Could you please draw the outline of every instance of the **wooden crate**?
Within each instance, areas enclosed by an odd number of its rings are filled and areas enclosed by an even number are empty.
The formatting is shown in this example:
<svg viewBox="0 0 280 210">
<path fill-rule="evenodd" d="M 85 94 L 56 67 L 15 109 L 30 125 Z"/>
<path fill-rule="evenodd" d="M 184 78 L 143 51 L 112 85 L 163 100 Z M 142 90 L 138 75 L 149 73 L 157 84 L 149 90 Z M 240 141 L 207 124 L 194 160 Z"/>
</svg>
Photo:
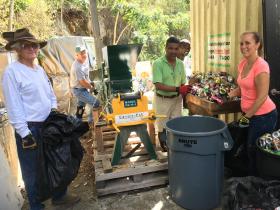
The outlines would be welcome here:
<svg viewBox="0 0 280 210">
<path fill-rule="evenodd" d="M 211 102 L 207 100 L 191 94 L 188 94 L 185 99 L 188 105 L 188 109 L 189 109 L 191 114 L 196 114 L 210 116 L 215 116 L 221 114 L 236 113 L 241 112 L 240 101 L 230 101 L 226 102 L 221 105 L 217 104 L 218 103 Z"/>
<path fill-rule="evenodd" d="M 120 164 L 116 166 L 111 166 L 111 157 L 113 152 L 114 142 L 116 133 L 113 129 L 103 126 L 96 129 L 97 134 L 96 137 L 102 138 L 102 142 L 95 138 L 93 142 L 94 158 L 95 174 L 96 194 L 99 196 L 145 188 L 162 185 L 166 185 L 168 182 L 168 174 L 167 153 L 161 152 L 159 148 L 155 148 L 158 158 L 157 160 L 151 160 L 146 150 L 142 144 L 130 158 L 122 159 Z M 124 155 L 141 142 L 138 137 L 131 135 L 124 151 Z M 100 149 L 100 145 L 103 145 L 103 149 Z"/>
</svg>

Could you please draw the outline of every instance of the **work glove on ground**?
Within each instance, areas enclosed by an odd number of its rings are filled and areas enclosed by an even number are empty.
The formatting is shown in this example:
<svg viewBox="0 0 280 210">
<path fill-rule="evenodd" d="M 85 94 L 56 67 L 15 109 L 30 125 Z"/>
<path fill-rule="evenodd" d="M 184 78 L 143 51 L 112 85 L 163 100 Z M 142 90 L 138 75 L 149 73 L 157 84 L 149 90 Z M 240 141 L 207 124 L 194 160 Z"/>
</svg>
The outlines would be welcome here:
<svg viewBox="0 0 280 210">
<path fill-rule="evenodd" d="M 31 133 L 30 133 L 22 139 L 22 145 L 23 149 L 35 149 L 37 148 L 37 144 L 35 138 L 33 137 Z"/>
<path fill-rule="evenodd" d="M 250 119 L 244 116 L 246 115 L 242 115 L 238 122 L 239 126 L 240 127 L 244 128 L 245 127 L 249 127 L 250 120 L 248 120 Z"/>
<path fill-rule="evenodd" d="M 192 86 L 190 85 L 181 85 L 178 89 L 178 93 L 182 95 L 185 95 L 191 91 Z"/>
</svg>

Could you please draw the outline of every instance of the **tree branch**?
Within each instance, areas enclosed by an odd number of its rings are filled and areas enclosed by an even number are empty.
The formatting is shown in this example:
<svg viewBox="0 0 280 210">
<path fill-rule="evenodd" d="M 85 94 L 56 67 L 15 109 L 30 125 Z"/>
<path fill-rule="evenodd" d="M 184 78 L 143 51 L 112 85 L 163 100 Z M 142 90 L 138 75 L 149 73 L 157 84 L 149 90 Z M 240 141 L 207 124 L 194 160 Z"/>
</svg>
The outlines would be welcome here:
<svg viewBox="0 0 280 210">
<path fill-rule="evenodd" d="M 63 33 L 63 8 L 64 0 L 61 0 L 61 9 L 60 7 L 61 11 L 61 15 L 60 20 L 61 18 L 60 22 L 61 20 L 61 30 Z"/>
<path fill-rule="evenodd" d="M 119 16 L 119 10 L 115 19 L 114 29 L 113 38 L 113 45 L 115 45 L 116 39 L 117 27 Z"/>
<path fill-rule="evenodd" d="M 13 26 L 14 12 L 14 0 L 10 0 L 9 16 L 8 26 L 8 30 L 11 31 L 13 30 Z"/>
<path fill-rule="evenodd" d="M 121 37 L 124 32 L 130 25 L 131 24 L 126 25 L 125 27 L 121 32 L 116 42 L 115 44 L 114 42 L 114 45 L 118 44 L 119 41 Z"/>
</svg>

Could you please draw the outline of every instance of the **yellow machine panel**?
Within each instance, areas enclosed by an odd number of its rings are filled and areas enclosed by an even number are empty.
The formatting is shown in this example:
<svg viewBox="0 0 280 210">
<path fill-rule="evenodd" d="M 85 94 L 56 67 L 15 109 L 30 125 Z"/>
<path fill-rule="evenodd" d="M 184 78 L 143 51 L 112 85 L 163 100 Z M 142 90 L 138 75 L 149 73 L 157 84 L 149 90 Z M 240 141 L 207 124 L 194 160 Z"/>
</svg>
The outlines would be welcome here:
<svg viewBox="0 0 280 210">
<path fill-rule="evenodd" d="M 134 93 L 118 94 L 118 97 L 113 98 L 111 103 L 112 105 L 113 112 L 109 114 L 106 115 L 106 119 L 108 123 L 109 124 L 114 126 L 112 127 L 130 126 L 148 123 L 151 122 L 155 120 L 155 112 L 152 110 L 148 110 L 148 98 L 141 93 L 140 92 L 138 93 Z"/>
</svg>

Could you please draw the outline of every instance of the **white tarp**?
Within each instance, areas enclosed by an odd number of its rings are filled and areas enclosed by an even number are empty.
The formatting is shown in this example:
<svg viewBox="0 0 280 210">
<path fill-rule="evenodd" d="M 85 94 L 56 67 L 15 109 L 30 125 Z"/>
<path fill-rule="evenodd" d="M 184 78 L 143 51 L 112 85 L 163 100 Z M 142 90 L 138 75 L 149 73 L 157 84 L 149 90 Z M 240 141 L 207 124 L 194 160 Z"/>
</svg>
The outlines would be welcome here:
<svg viewBox="0 0 280 210">
<path fill-rule="evenodd" d="M 0 210 L 20 210 L 23 204 L 23 199 L 19 188 L 16 183 L 15 179 L 13 179 L 13 174 L 12 176 L 11 171 L 5 154 L 3 149 L 0 145 L 0 169 L 1 167 L 0 174 L 0 187 L 1 185 L 0 194 Z"/>
<path fill-rule="evenodd" d="M 8 64 L 9 64 L 16 59 L 16 54 L 12 52 L 3 51 L 5 52 L 0 51 L 0 83 L 2 82 L 2 75 L 4 71 Z M 2 86 L 0 85 L 0 108 L 3 107 L 4 100 L 2 90 Z"/>
<path fill-rule="evenodd" d="M 41 49 L 41 54 L 43 58 L 42 66 L 52 81 L 54 90 L 57 97 L 58 103 L 58 107 L 60 111 L 68 113 L 73 113 L 75 106 L 76 99 L 72 97 L 71 92 L 69 81 L 70 72 L 71 66 L 74 61 L 76 53 L 75 52 L 75 47 L 78 45 L 85 45 L 88 51 L 88 60 L 91 72 L 93 72 L 95 65 L 94 40 L 92 37 L 72 36 L 68 36 L 66 37 L 55 37 L 49 40 L 47 46 Z"/>
</svg>

